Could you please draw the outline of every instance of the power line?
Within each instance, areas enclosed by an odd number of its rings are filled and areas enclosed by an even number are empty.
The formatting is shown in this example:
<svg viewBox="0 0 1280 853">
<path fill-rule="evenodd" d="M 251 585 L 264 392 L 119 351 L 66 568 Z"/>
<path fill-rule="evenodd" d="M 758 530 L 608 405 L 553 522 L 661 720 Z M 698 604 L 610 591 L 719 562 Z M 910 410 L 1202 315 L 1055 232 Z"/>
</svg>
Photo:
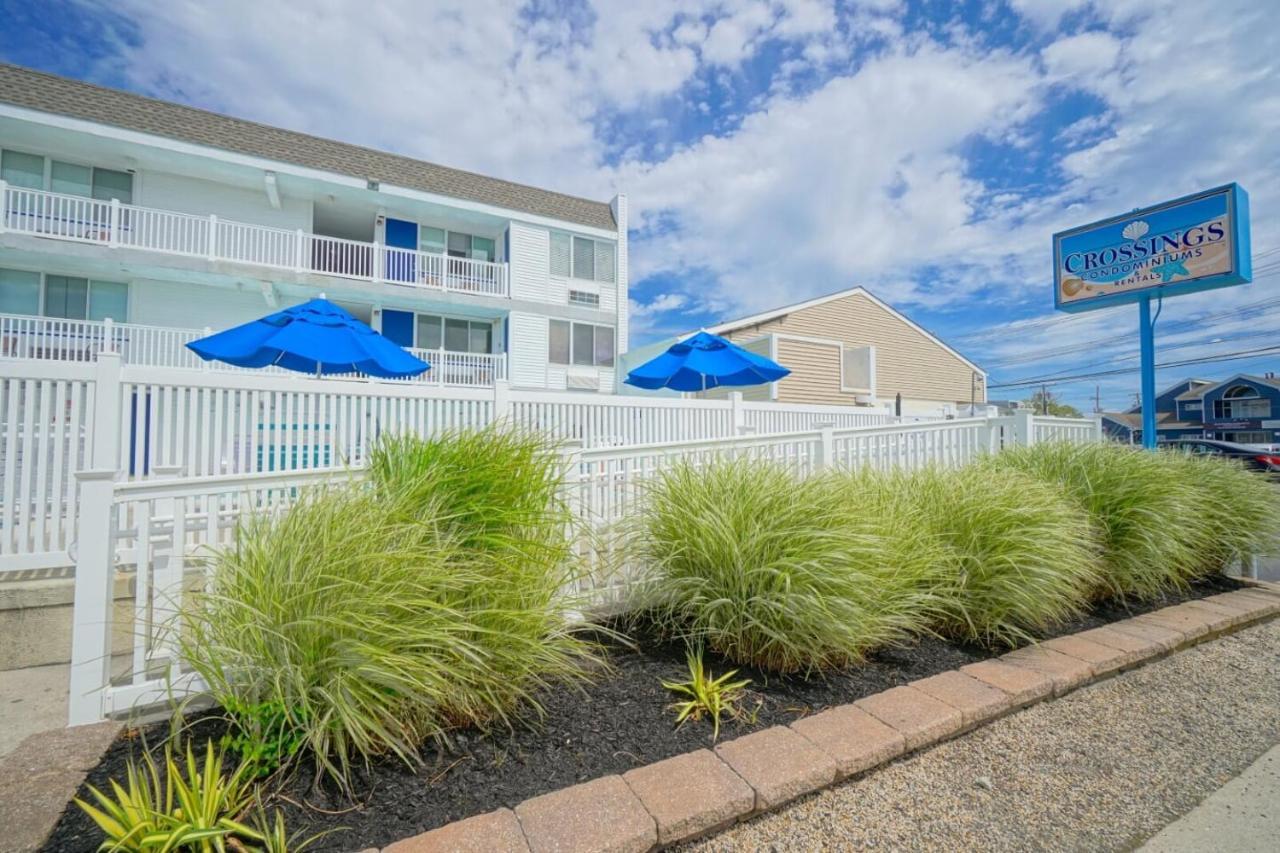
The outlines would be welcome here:
<svg viewBox="0 0 1280 853">
<path fill-rule="evenodd" d="M 988 388 L 1012 388 L 1033 387 L 1039 385 L 1057 385 L 1115 375 L 1129 374 L 1138 371 L 1137 366 L 1103 371 L 1098 371 L 1051 379 L 1042 378 L 1019 380 L 1014 382 L 989 384 Z M 1273 346 L 1178 361 L 1157 363 L 1156 369 L 1186 366 L 1197 364 L 1236 360 L 1280 353 L 1280 345 Z"/>
</svg>

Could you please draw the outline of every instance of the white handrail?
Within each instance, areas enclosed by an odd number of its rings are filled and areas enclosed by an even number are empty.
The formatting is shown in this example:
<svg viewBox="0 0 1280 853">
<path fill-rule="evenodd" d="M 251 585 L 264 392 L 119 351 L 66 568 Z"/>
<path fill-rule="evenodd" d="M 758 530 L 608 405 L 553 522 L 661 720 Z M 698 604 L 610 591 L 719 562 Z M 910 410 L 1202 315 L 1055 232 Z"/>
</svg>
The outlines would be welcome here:
<svg viewBox="0 0 1280 853">
<path fill-rule="evenodd" d="M 386 283 L 507 298 L 510 294 L 508 264 L 393 247 L 385 245 L 206 216 L 12 186 L 0 180 L 0 231 L 191 257 Z"/>
</svg>

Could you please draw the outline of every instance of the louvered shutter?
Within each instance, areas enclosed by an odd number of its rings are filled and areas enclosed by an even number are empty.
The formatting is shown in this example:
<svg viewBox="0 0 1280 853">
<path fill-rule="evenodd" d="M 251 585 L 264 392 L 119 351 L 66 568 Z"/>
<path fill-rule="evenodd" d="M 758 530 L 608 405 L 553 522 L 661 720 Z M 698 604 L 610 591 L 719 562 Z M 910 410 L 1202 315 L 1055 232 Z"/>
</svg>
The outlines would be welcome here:
<svg viewBox="0 0 1280 853">
<path fill-rule="evenodd" d="M 570 238 L 567 234 L 552 232 L 550 244 L 550 275 L 566 278 L 570 277 Z"/>
<path fill-rule="evenodd" d="M 598 241 L 595 244 L 595 281 L 610 283 L 615 283 L 615 247 L 613 243 Z"/>
</svg>

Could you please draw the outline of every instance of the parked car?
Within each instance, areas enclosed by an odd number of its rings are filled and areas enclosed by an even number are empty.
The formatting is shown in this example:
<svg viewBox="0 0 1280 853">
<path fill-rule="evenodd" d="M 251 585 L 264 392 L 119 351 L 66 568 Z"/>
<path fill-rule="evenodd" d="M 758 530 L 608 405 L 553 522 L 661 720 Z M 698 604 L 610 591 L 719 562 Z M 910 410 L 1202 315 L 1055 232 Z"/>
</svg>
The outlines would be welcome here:
<svg viewBox="0 0 1280 853">
<path fill-rule="evenodd" d="M 1166 443 L 1161 446 L 1197 454 L 1216 455 L 1236 459 L 1246 464 L 1249 468 L 1263 472 L 1275 477 L 1280 477 L 1280 453 L 1260 449 L 1254 446 L 1217 440 L 1203 439 L 1183 439 Z"/>
</svg>

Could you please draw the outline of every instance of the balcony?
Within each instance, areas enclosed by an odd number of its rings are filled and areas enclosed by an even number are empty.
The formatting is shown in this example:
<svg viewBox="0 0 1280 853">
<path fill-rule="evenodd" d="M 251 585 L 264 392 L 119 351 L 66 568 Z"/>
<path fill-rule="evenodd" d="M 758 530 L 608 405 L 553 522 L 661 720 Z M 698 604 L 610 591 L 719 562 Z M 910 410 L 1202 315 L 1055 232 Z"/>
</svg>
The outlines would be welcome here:
<svg viewBox="0 0 1280 853">
<path fill-rule="evenodd" d="M 428 289 L 505 298 L 509 296 L 508 265 L 394 247 L 222 219 L 214 215 L 202 216 L 13 186 L 0 182 L 0 230 L 54 239 L 147 251 L 162 254 L 244 264 L 268 270 L 282 270 Z"/>
<path fill-rule="evenodd" d="M 158 367 L 245 372 L 245 369 L 216 362 L 204 362 L 184 345 L 208 334 L 205 330 L 160 327 L 104 321 L 72 320 L 0 313 L 0 358 L 95 362 L 98 353 L 108 349 L 119 352 L 123 363 Z M 493 387 L 495 381 L 507 379 L 507 359 L 505 354 L 471 353 L 413 348 L 408 350 L 430 364 L 430 369 L 419 376 L 403 380 L 374 380 L 457 387 Z M 261 368 L 268 373 L 301 376 L 279 368 Z M 371 379 L 354 373 L 352 379 Z"/>
</svg>

